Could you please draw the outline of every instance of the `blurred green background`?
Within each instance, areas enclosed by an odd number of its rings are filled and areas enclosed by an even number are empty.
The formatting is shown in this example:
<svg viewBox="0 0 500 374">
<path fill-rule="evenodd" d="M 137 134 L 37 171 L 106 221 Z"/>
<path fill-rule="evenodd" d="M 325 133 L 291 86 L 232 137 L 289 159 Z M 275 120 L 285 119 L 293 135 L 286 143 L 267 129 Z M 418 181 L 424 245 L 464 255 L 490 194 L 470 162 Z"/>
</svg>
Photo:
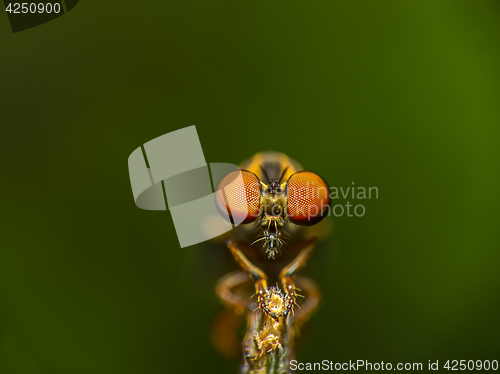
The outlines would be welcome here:
<svg viewBox="0 0 500 374">
<path fill-rule="evenodd" d="M 204 244 L 180 250 L 169 213 L 138 210 L 133 202 L 126 160 L 135 148 L 159 135 L 196 124 L 207 161 L 238 163 L 260 150 L 277 149 L 300 161 L 306 169 L 319 173 L 333 186 L 377 186 L 380 199 L 365 200 L 366 214 L 360 218 L 343 216 L 335 219 L 335 235 L 313 255 L 305 270 L 321 285 L 325 299 L 319 312 L 310 320 L 307 346 L 298 354 L 301 362 L 364 360 L 393 363 L 456 359 L 500 359 L 499 191 L 500 183 L 500 5 L 498 1 L 262 1 L 84 1 L 68 14 L 41 26 L 12 35 L 4 12 L 0 13 L 1 139 L 0 334 L 0 374 L 235 373 L 239 362 L 225 359 L 210 344 L 208 327 L 221 306 L 212 291 L 216 280 L 224 273 L 217 261 L 205 262 L 207 248 Z"/>
</svg>

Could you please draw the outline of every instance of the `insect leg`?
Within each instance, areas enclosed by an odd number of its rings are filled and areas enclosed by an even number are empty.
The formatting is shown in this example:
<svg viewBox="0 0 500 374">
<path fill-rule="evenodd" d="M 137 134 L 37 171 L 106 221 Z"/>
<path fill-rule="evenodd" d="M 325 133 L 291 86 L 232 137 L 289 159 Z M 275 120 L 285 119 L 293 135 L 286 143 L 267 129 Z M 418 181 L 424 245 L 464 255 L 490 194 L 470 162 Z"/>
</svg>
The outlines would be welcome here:
<svg viewBox="0 0 500 374">
<path fill-rule="evenodd" d="M 246 294 L 240 294 L 240 289 L 250 285 L 252 281 L 246 272 L 240 270 L 228 274 L 221 278 L 217 283 L 215 290 L 217 295 L 222 302 L 231 309 L 225 309 L 219 312 L 215 318 L 212 325 L 210 334 L 212 342 L 219 352 L 228 357 L 237 358 L 241 353 L 240 346 L 241 340 L 237 333 L 238 328 L 244 321 L 244 312 L 249 309 L 255 309 L 251 304 L 251 300 L 246 297 Z"/>
<path fill-rule="evenodd" d="M 237 315 L 233 309 L 224 308 L 219 311 L 213 320 L 210 330 L 210 338 L 215 348 L 222 354 L 227 357 L 237 359 L 241 356 L 241 338 L 238 333 L 239 329 L 245 322 L 245 317 L 242 315 Z"/>
<path fill-rule="evenodd" d="M 267 277 L 265 273 L 260 269 L 249 261 L 239 248 L 238 244 L 232 241 L 228 240 L 226 244 L 232 253 L 235 259 L 240 266 L 254 279 L 256 292 L 259 298 L 259 305 L 262 305 L 264 296 L 266 294 L 267 282 Z"/>
<path fill-rule="evenodd" d="M 296 288 L 292 276 L 296 272 L 305 265 L 313 250 L 317 242 L 317 238 L 313 238 L 308 240 L 303 248 L 295 259 L 284 268 L 282 270 L 280 274 L 280 279 L 286 292 L 290 299 L 289 307 L 288 308 L 290 312 L 296 303 Z"/>
<path fill-rule="evenodd" d="M 236 313 L 240 315 L 250 308 L 249 307 L 251 300 L 238 294 L 236 290 L 249 281 L 248 273 L 241 271 L 237 271 L 228 274 L 223 277 L 217 282 L 215 292 L 224 305 L 234 309 Z"/>
<path fill-rule="evenodd" d="M 314 281 L 307 277 L 303 276 L 297 276 L 295 281 L 298 287 L 299 287 L 306 297 L 305 302 L 301 305 L 301 309 L 297 310 L 294 317 L 295 324 L 298 329 L 301 325 L 309 319 L 311 315 L 315 312 L 319 305 L 321 298 L 321 293 L 317 285 Z"/>
</svg>

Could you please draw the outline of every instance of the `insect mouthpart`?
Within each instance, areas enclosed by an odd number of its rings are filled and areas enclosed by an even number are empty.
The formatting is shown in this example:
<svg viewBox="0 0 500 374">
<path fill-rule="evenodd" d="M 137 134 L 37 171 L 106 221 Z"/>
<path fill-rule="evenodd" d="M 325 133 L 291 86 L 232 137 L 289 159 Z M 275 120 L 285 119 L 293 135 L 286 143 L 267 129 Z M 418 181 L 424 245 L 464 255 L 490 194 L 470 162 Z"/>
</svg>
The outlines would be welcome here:
<svg viewBox="0 0 500 374">
<path fill-rule="evenodd" d="M 253 244 L 258 242 L 263 241 L 262 247 L 265 251 L 267 256 L 271 259 L 275 259 L 276 253 L 280 252 L 282 245 L 286 243 L 281 238 L 281 234 L 278 230 L 274 231 L 264 230 L 263 235 L 252 243 Z"/>
</svg>

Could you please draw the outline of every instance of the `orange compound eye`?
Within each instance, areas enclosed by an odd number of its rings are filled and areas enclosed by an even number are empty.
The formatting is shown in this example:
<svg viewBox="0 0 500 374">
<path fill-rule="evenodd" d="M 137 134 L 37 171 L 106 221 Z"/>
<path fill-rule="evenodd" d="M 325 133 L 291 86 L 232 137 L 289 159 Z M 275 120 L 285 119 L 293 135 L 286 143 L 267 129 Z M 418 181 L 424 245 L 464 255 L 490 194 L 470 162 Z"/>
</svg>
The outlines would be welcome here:
<svg viewBox="0 0 500 374">
<path fill-rule="evenodd" d="M 215 194 L 216 206 L 223 217 L 230 216 L 234 224 L 249 223 L 253 221 L 259 216 L 260 210 L 261 187 L 259 178 L 254 174 L 248 171 L 242 170 L 231 172 L 222 178 L 217 187 Z"/>
<path fill-rule="evenodd" d="M 288 216 L 293 223 L 306 226 L 315 224 L 322 220 L 329 209 L 330 202 L 329 189 L 327 184 L 321 177 L 316 174 L 311 172 L 304 171 L 293 174 L 287 181 L 287 212 Z"/>
</svg>

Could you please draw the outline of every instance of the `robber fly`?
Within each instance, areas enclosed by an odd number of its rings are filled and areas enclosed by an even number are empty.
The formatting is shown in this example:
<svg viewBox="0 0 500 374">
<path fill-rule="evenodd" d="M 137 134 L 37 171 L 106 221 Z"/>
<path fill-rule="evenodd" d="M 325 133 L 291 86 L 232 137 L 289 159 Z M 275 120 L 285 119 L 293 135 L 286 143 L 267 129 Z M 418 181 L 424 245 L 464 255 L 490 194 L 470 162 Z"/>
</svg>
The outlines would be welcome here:
<svg viewBox="0 0 500 374">
<path fill-rule="evenodd" d="M 215 200 L 218 211 L 233 223 L 240 223 L 225 238 L 225 243 L 242 270 L 228 274 L 217 283 L 216 292 L 222 302 L 238 315 L 247 315 L 247 329 L 242 343 L 243 363 L 239 373 L 289 373 L 294 353 L 294 338 L 299 328 L 317 308 L 321 295 L 315 283 L 307 277 L 295 275 L 306 263 L 318 240 L 320 232 L 317 228 L 328 221 L 322 221 L 329 211 L 330 201 L 329 190 L 325 181 L 315 173 L 303 171 L 301 165 L 280 152 L 263 152 L 240 164 L 240 170 L 233 171 L 222 178 L 216 187 Z M 237 341 L 228 332 L 224 324 L 230 324 L 231 318 L 221 318 L 215 329 L 219 339 L 216 343 L 221 351 L 228 350 L 227 343 Z M 299 303 L 297 298 L 302 296 L 303 300 Z"/>
</svg>

